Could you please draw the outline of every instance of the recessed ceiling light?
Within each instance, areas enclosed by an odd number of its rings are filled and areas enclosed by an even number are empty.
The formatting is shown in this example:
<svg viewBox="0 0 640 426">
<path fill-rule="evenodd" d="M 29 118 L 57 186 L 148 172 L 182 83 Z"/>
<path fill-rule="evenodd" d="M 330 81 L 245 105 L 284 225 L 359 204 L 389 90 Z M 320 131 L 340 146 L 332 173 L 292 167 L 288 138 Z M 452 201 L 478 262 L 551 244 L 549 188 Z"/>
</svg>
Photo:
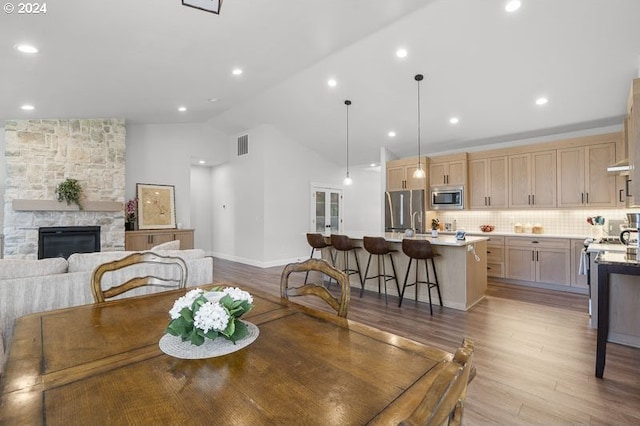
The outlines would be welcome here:
<svg viewBox="0 0 640 426">
<path fill-rule="evenodd" d="M 19 51 L 23 53 L 33 54 L 38 52 L 38 50 L 35 46 L 23 44 L 19 45 L 16 45 L 15 48 Z"/>
<path fill-rule="evenodd" d="M 396 52 L 396 56 L 399 58 L 404 58 L 406 57 L 408 53 L 406 49 L 402 48 L 399 48 Z"/>
<path fill-rule="evenodd" d="M 179 106 L 181 107 L 178 107 L 178 111 L 183 112 L 184 112 L 188 109 L 187 108 L 183 106 Z"/>
<path fill-rule="evenodd" d="M 329 79 L 327 82 L 328 86 L 333 87 L 335 87 L 337 85 L 337 81 L 334 79 Z"/>
<path fill-rule="evenodd" d="M 239 68 L 235 68 L 237 69 L 233 69 L 232 74 L 236 76 L 238 76 L 242 74 L 243 72 L 243 70 Z"/>
<path fill-rule="evenodd" d="M 199 164 L 205 164 L 205 161 L 203 160 L 199 160 Z"/>
<path fill-rule="evenodd" d="M 375 167 L 378 165 L 375 163 L 370 163 L 370 167 Z"/>
<path fill-rule="evenodd" d="M 388 134 L 389 137 L 394 137 L 396 136 L 396 132 L 394 131 L 389 131 Z"/>
<path fill-rule="evenodd" d="M 457 117 L 452 117 L 449 119 L 449 123 L 451 124 L 455 124 L 459 123 L 459 118 Z"/>
<path fill-rule="evenodd" d="M 521 1 L 517 0 L 510 0 L 512 1 L 508 1 L 505 6 L 505 10 L 508 12 L 514 12 L 520 8 L 521 6 Z"/>
<path fill-rule="evenodd" d="M 210 98 L 209 97 L 208 102 L 215 103 L 213 102 L 217 102 L 220 100 L 217 98 Z"/>
<path fill-rule="evenodd" d="M 31 111 L 35 109 L 36 108 L 32 105 L 25 104 L 27 105 L 21 105 L 21 109 L 25 111 Z"/>
<path fill-rule="evenodd" d="M 539 105 L 544 105 L 548 103 L 548 99 L 544 97 L 539 97 L 541 98 L 536 99 L 536 104 Z"/>
</svg>

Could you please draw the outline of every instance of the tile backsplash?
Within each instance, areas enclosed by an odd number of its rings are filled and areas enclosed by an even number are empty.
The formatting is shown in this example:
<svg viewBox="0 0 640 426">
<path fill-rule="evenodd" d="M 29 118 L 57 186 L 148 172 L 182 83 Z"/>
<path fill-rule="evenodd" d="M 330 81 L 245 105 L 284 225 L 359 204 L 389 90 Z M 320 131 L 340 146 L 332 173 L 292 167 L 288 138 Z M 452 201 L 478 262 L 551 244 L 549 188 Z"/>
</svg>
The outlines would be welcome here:
<svg viewBox="0 0 640 426">
<path fill-rule="evenodd" d="M 456 221 L 458 229 L 462 229 L 468 232 L 480 232 L 479 225 L 488 224 L 495 226 L 495 232 L 514 232 L 514 225 L 518 223 L 523 225 L 528 224 L 534 225 L 538 224 L 542 226 L 544 234 L 591 237 L 596 235 L 598 228 L 587 223 L 587 217 L 601 216 L 605 218 L 605 224 L 602 228 L 604 235 L 619 235 L 620 229 L 609 230 L 609 221 L 626 221 L 626 213 L 636 212 L 640 210 L 628 208 L 630 209 L 611 209 L 593 210 L 587 209 L 561 210 L 557 209 L 549 210 L 511 210 L 489 211 L 446 211 L 434 212 L 439 219 L 441 223 Z"/>
</svg>

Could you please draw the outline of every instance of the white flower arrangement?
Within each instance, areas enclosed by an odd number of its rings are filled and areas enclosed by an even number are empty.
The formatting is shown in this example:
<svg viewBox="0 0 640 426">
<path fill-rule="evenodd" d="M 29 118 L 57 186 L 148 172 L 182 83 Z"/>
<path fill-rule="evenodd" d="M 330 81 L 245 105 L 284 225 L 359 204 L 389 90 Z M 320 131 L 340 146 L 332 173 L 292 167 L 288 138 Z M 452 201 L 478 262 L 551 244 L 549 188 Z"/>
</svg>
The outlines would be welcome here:
<svg viewBox="0 0 640 426">
<path fill-rule="evenodd" d="M 203 344 L 206 338 L 213 340 L 220 336 L 234 342 L 245 337 L 248 333 L 246 325 L 238 319 L 253 308 L 253 298 L 249 293 L 238 288 L 227 287 L 222 289 L 216 288 L 206 293 L 200 288 L 191 290 L 175 301 L 173 306 L 169 313 L 171 320 L 167 328 L 166 332 L 172 335 L 181 337 L 184 342 L 188 340 L 193 344 L 199 346 Z"/>
</svg>

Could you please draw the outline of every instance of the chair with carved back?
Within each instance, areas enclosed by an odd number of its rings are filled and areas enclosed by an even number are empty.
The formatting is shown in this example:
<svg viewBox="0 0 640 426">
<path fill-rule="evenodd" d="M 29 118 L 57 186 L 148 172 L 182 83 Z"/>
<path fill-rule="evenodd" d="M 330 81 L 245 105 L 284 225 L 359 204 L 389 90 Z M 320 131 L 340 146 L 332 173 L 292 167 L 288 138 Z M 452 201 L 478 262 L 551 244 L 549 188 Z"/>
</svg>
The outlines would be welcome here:
<svg viewBox="0 0 640 426">
<path fill-rule="evenodd" d="M 403 426 L 416 425 L 434 426 L 439 425 L 461 425 L 468 384 L 475 376 L 476 371 L 472 361 L 472 357 L 474 349 L 474 343 L 467 339 L 463 339 L 462 346 L 458 348 L 452 360 L 443 362 L 437 376 L 427 391 L 425 396 L 411 415 L 399 424 Z"/>
<path fill-rule="evenodd" d="M 314 258 L 298 263 L 293 263 L 286 265 L 282 272 L 281 277 L 280 289 L 282 298 L 287 300 L 291 297 L 296 296 L 311 295 L 320 297 L 336 311 L 339 317 L 347 317 L 350 300 L 350 291 L 349 282 L 347 274 L 334 267 L 330 263 L 323 259 L 318 259 Z M 292 272 L 308 272 L 315 271 L 320 272 L 334 279 L 338 282 L 341 293 L 339 299 L 321 285 L 310 283 L 306 283 L 298 287 L 293 287 L 289 285 L 289 279 Z"/>
<path fill-rule="evenodd" d="M 179 257 L 165 256 L 150 252 L 137 252 L 120 259 L 102 264 L 95 268 L 91 278 L 92 291 L 96 304 L 140 287 L 151 286 L 161 290 L 182 289 L 186 287 L 188 270 L 185 261 Z M 115 274 L 121 274 L 118 278 L 123 278 L 124 282 L 112 286 L 106 289 L 102 287 L 110 273 L 115 273 L 109 281 L 109 285 L 113 282 Z"/>
</svg>

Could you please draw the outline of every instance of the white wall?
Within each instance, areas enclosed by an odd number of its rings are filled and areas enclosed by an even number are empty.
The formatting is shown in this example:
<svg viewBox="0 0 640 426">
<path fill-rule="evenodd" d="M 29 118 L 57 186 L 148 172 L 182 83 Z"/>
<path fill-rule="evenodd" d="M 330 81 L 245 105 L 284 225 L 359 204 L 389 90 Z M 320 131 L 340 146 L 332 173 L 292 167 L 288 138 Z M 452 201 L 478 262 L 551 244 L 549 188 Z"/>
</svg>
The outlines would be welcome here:
<svg viewBox="0 0 640 426">
<path fill-rule="evenodd" d="M 208 255 L 212 253 L 213 216 L 212 213 L 213 208 L 211 192 L 212 172 L 211 167 L 195 166 L 191 166 L 191 192 L 190 196 L 191 214 L 191 225 L 197 230 L 194 234 L 195 241 L 193 246 L 203 249 Z"/>
<path fill-rule="evenodd" d="M 223 162 L 227 160 L 227 151 L 221 148 L 227 145 L 227 135 L 213 129 L 206 124 L 149 124 L 143 125 L 127 124 L 126 174 L 125 196 L 127 200 L 135 197 L 137 183 L 175 185 L 176 211 L 176 221 L 183 224 L 183 228 L 196 228 L 197 224 L 192 223 L 191 200 L 191 166 L 192 158 L 203 158 L 209 161 Z"/>
<path fill-rule="evenodd" d="M 5 156 L 5 134 L 4 127 L 0 127 L 0 194 L 2 197 L 2 201 L 1 206 L 4 206 L 5 182 L 6 177 Z M 0 231 L 4 226 L 4 208 L 0 208 Z"/>
<path fill-rule="evenodd" d="M 249 135 L 249 154 L 239 157 L 235 156 L 236 143 L 234 137 L 229 149 L 232 154 L 229 163 L 214 167 L 212 175 L 214 223 L 213 235 L 215 256 L 264 267 L 285 264 L 308 256 L 308 246 L 304 234 L 310 230 L 310 184 L 315 181 L 341 188 L 345 170 L 328 161 L 314 152 L 289 139 L 273 126 L 263 125 L 243 133 Z M 379 172 L 361 172 L 352 170 L 354 185 L 343 191 L 345 197 L 344 208 L 345 229 L 358 229 L 379 230 L 381 221 L 379 205 L 381 194 Z"/>
</svg>

